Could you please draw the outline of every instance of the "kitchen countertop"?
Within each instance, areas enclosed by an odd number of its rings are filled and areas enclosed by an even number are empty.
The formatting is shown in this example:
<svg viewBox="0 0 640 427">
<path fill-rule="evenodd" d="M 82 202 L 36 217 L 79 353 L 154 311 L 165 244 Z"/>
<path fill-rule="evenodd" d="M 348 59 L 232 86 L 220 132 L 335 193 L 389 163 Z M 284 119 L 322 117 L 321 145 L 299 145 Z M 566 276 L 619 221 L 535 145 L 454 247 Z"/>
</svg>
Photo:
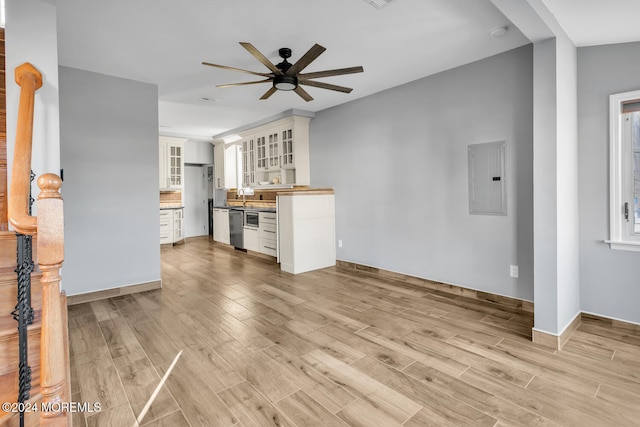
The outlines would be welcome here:
<svg viewBox="0 0 640 427">
<path fill-rule="evenodd" d="M 217 209 L 230 209 L 246 211 L 271 212 L 275 214 L 276 210 L 277 209 L 273 208 L 253 207 L 246 207 L 244 208 L 240 206 L 215 206 L 212 208 Z"/>
<path fill-rule="evenodd" d="M 174 209 L 182 209 L 185 207 L 181 206 L 160 206 L 160 210 Z"/>
<path fill-rule="evenodd" d="M 312 189 L 298 191 L 284 191 L 278 192 L 278 196 L 296 196 L 319 195 L 333 195 L 335 191 L 331 188 L 316 188 Z"/>
</svg>

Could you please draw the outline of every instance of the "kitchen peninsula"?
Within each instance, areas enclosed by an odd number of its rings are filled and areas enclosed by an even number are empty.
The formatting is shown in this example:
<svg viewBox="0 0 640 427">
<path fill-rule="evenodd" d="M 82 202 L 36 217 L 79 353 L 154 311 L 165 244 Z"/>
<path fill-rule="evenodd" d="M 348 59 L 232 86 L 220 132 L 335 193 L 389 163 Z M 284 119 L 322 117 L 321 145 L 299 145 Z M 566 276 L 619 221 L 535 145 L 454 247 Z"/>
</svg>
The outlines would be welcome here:
<svg viewBox="0 0 640 427">
<path fill-rule="evenodd" d="M 307 186 L 288 186 L 291 188 L 265 188 L 255 189 L 252 195 L 240 196 L 235 188 L 227 191 L 227 206 L 214 207 L 214 241 L 224 244 L 233 244 L 234 225 L 229 223 L 237 212 L 242 212 L 243 238 L 240 247 L 234 244 L 237 248 L 274 257 L 281 265 L 281 270 L 294 274 L 334 266 L 336 261 L 335 236 L 335 206 L 333 189 L 314 189 Z"/>
</svg>

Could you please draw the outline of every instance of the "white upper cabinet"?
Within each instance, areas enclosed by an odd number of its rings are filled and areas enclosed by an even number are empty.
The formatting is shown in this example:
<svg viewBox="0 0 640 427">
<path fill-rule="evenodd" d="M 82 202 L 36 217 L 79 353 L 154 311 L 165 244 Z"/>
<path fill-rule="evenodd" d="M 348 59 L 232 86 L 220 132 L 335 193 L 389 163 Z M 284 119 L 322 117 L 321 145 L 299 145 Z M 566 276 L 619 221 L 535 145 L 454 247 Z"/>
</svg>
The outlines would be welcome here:
<svg viewBox="0 0 640 427">
<path fill-rule="evenodd" d="M 267 168 L 267 157 L 266 144 L 266 140 L 265 136 L 255 136 L 256 146 L 256 157 L 257 159 L 256 170 L 261 171 L 265 171 Z"/>
<path fill-rule="evenodd" d="M 242 164 L 243 186 L 246 187 L 251 187 L 256 185 L 255 173 L 256 169 L 256 158 L 255 139 L 252 137 L 247 137 L 242 142 Z"/>
<path fill-rule="evenodd" d="M 185 139 L 161 136 L 159 140 L 159 185 L 160 189 L 182 189 L 184 181 L 184 145 Z"/>
<path fill-rule="evenodd" d="M 281 167 L 290 169 L 295 167 L 293 153 L 293 129 L 286 129 L 282 131 L 281 147 L 282 155 L 282 160 Z"/>
<path fill-rule="evenodd" d="M 242 152 L 242 183 L 246 186 L 251 186 L 271 184 L 285 184 L 310 185 L 309 154 L 309 126 L 310 118 L 299 116 L 290 116 L 243 132 Z"/>
<path fill-rule="evenodd" d="M 280 168 L 280 148 L 278 138 L 279 135 L 277 131 L 268 135 L 268 170 L 275 170 Z"/>
<path fill-rule="evenodd" d="M 227 145 L 222 141 L 214 143 L 214 177 L 216 189 L 222 189 L 237 188 L 238 183 L 242 184 L 242 159 L 241 154 L 242 150 L 240 144 L 231 144 Z"/>
</svg>

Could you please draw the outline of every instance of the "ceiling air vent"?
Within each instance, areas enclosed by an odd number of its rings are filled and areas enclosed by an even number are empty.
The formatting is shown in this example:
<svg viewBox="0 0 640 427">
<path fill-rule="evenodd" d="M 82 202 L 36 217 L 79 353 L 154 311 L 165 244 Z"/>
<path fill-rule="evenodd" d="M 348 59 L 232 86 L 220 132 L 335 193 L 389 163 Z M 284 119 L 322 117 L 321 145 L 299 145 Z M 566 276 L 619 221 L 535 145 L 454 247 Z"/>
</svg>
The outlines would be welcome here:
<svg viewBox="0 0 640 427">
<path fill-rule="evenodd" d="M 367 3 L 378 9 L 380 9 L 387 5 L 388 4 L 394 0 L 363 0 Z"/>
</svg>

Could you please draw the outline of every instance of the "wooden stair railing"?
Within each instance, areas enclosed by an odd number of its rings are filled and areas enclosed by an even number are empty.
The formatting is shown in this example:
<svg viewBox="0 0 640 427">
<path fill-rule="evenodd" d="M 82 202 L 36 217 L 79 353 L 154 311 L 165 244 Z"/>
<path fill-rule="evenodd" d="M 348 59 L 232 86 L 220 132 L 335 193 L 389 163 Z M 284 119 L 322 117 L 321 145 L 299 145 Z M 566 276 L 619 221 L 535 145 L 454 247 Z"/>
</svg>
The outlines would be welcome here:
<svg viewBox="0 0 640 427">
<path fill-rule="evenodd" d="M 37 221 L 36 217 L 29 215 L 29 200 L 30 196 L 32 144 L 35 91 L 42 86 L 42 76 L 30 63 L 24 63 L 15 69 L 15 77 L 17 84 L 21 87 L 13 162 L 12 167 L 12 178 L 9 193 L 8 215 L 9 221 L 17 232 L 26 235 L 35 235 L 37 230 Z"/>
<path fill-rule="evenodd" d="M 64 236 L 62 199 L 60 194 L 61 180 L 56 174 L 44 174 L 38 180 L 38 185 L 41 190 L 37 202 L 37 217 L 29 215 L 31 172 L 31 160 L 35 91 L 42 86 L 42 78 L 38 70 L 29 63 L 25 63 L 15 69 L 15 80 L 21 88 L 14 156 L 9 194 L 8 213 L 9 222 L 19 234 L 37 236 L 37 259 L 42 275 L 42 300 L 40 385 L 44 408 L 52 408 L 52 411 L 41 411 L 40 416 L 40 426 L 71 426 L 71 416 L 67 412 L 54 409 L 65 407 L 64 402 L 70 402 L 70 389 L 68 343 L 68 327 L 65 296 L 60 289 L 60 270 L 63 260 L 63 248 Z"/>
</svg>

